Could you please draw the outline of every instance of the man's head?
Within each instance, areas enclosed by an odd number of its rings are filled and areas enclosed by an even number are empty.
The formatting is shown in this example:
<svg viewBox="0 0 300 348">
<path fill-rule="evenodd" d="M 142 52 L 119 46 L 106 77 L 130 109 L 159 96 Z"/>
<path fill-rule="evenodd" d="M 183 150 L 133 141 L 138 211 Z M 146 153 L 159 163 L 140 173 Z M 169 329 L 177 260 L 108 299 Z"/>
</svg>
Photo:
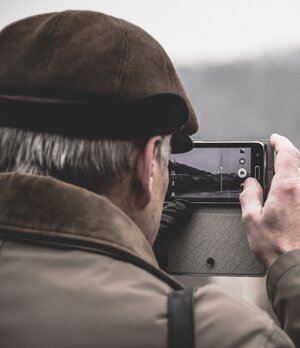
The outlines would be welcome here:
<svg viewBox="0 0 300 348">
<path fill-rule="evenodd" d="M 158 225 L 164 196 L 166 191 L 168 179 L 168 162 L 170 151 L 170 136 L 154 136 L 143 142 L 119 140 L 109 140 L 105 139 L 91 140 L 72 138 L 54 134 L 33 132 L 9 128 L 0 128 L 0 172 L 14 172 L 46 176 L 50 176 L 105 196 L 113 202 L 132 218 L 142 229 L 151 244 L 155 236 L 154 232 L 158 230 Z"/>
<path fill-rule="evenodd" d="M 196 117 L 172 64 L 162 47 L 149 35 L 140 28 L 128 22 L 100 13 L 85 11 L 66 11 L 35 16 L 12 24 L 0 31 L 0 112 L 2 171 L 11 170 L 43 175 L 51 175 L 60 179 L 106 195 L 117 204 L 141 226 L 150 241 L 152 232 L 157 226 L 167 182 L 167 161 L 160 159 L 161 153 L 168 155 L 170 138 L 172 139 L 172 150 L 185 151 L 192 145 L 189 136 L 197 130 Z"/>
</svg>

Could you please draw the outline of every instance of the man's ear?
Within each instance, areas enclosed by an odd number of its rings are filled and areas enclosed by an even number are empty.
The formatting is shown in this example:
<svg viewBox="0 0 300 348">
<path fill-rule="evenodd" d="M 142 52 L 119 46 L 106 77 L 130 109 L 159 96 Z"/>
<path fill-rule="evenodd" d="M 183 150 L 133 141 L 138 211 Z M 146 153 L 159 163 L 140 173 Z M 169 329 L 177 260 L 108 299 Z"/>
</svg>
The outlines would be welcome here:
<svg viewBox="0 0 300 348">
<path fill-rule="evenodd" d="M 158 164 L 156 160 L 156 149 L 158 144 L 162 138 L 161 136 L 154 136 L 149 139 L 146 144 L 144 148 L 138 155 L 136 161 L 136 165 L 134 177 L 134 181 L 136 192 L 136 202 L 140 208 L 145 208 L 150 201 L 152 197 L 154 187 L 153 186 L 153 176 L 155 171 L 158 170 Z"/>
</svg>

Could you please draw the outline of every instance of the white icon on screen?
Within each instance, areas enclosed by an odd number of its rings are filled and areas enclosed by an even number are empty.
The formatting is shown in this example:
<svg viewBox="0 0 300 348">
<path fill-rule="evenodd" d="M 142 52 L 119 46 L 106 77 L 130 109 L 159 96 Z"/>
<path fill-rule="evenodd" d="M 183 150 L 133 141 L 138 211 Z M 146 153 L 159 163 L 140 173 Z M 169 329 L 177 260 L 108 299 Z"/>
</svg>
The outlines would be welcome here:
<svg viewBox="0 0 300 348">
<path fill-rule="evenodd" d="M 239 172 L 237 173 L 240 178 L 245 178 L 247 176 L 247 172 L 245 168 L 241 168 L 237 171 Z"/>
</svg>

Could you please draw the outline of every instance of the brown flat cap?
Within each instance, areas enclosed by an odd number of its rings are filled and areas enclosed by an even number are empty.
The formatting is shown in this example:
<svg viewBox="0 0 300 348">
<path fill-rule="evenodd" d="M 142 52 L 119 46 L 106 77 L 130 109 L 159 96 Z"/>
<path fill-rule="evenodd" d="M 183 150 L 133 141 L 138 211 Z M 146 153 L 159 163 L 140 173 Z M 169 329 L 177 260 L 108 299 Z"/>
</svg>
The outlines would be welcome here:
<svg viewBox="0 0 300 348">
<path fill-rule="evenodd" d="M 143 139 L 156 134 L 164 135 L 174 133 L 174 151 L 186 151 L 191 144 L 188 135 L 196 132 L 198 128 L 197 119 L 173 66 L 169 58 L 157 41 L 140 28 L 126 21 L 100 13 L 88 11 L 64 11 L 64 12 L 44 14 L 27 18 L 9 25 L 0 32 L 0 126 L 12 127 L 49 132 L 84 138 L 92 138 Z"/>
</svg>

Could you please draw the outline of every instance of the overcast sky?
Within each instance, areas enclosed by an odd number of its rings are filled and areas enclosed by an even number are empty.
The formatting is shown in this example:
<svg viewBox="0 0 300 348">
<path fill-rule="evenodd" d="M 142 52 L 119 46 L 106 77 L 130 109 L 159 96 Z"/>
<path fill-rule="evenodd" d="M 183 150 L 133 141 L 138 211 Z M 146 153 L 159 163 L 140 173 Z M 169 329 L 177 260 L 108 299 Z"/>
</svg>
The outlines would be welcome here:
<svg viewBox="0 0 300 348">
<path fill-rule="evenodd" d="M 235 59 L 255 56 L 278 51 L 291 50 L 300 47 L 300 0 L 294 0 L 158 0 L 53 0 L 49 1 L 35 0 L 0 0 L 0 28 L 20 18 L 39 13 L 68 9 L 88 9 L 105 12 L 115 16 L 121 17 L 141 26 L 160 41 L 171 57 L 177 64 L 208 61 L 216 61 L 220 62 Z"/>
</svg>

